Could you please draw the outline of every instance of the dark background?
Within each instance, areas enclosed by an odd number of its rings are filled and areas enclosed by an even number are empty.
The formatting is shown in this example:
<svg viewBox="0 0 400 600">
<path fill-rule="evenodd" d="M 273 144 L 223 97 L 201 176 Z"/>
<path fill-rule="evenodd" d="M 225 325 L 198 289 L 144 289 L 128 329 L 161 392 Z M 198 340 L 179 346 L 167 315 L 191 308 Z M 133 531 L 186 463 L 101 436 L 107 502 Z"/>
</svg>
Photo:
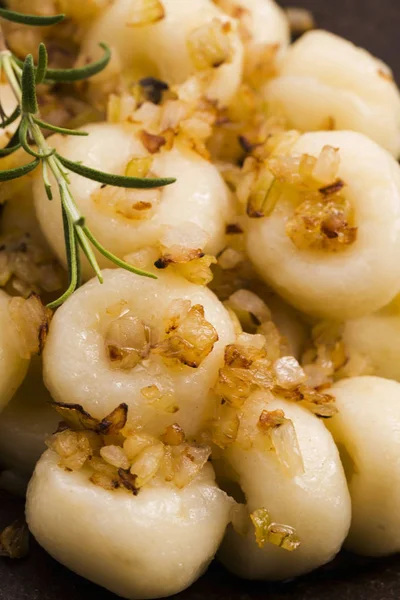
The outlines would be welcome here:
<svg viewBox="0 0 400 600">
<path fill-rule="evenodd" d="M 342 554 L 335 562 L 307 577 L 301 578 L 291 583 L 276 585 L 239 581 L 214 563 L 207 574 L 187 591 L 177 596 L 177 600 L 359 600 L 400 600 L 400 556 L 378 561 L 370 561 Z M 400 0 L 289 0 L 280 0 L 283 6 L 301 6 L 313 10 L 318 26 L 343 36 L 366 48 L 391 66 L 398 81 L 400 80 Z M 112 600 L 116 597 L 69 572 L 53 560 L 32 541 L 30 558 L 13 562 L 0 558 L 0 600 L 85 600 L 92 597 L 98 600 Z M 23 503 L 0 492 L 0 530 L 23 513 Z"/>
</svg>

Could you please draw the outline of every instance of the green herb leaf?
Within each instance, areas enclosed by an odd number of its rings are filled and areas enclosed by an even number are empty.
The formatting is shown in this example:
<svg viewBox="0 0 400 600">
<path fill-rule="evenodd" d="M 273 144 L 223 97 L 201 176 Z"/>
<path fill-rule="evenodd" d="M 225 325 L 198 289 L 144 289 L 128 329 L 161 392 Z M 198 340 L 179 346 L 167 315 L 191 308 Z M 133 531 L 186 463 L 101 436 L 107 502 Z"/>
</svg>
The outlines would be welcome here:
<svg viewBox="0 0 400 600">
<path fill-rule="evenodd" d="M 21 110 L 19 106 L 17 106 L 13 113 L 8 117 L 5 117 L 1 122 L 1 128 L 4 128 L 13 123 L 20 116 L 21 112 Z"/>
<path fill-rule="evenodd" d="M 50 201 L 53 199 L 52 188 L 49 177 L 47 164 L 46 160 L 42 160 L 42 172 L 43 180 L 47 197 Z"/>
<path fill-rule="evenodd" d="M 139 269 L 120 259 L 110 252 L 105 249 L 97 240 L 90 231 L 87 226 L 83 226 L 82 229 L 84 233 L 89 240 L 92 244 L 100 253 L 117 266 L 127 270 L 135 274 L 153 279 L 157 279 L 157 276 L 149 272 Z"/>
<path fill-rule="evenodd" d="M 75 227 L 80 246 L 100 283 L 104 282 L 102 273 L 97 261 L 96 257 L 90 245 L 81 225 L 77 224 Z"/>
<path fill-rule="evenodd" d="M 117 187 L 136 189 L 147 189 L 161 187 L 174 183 L 177 180 L 173 178 L 144 178 L 130 177 L 119 175 L 115 175 L 96 170 L 81 164 L 69 160 L 56 153 L 57 158 L 65 167 L 71 171 L 88 179 L 96 181 L 100 183 Z"/>
<path fill-rule="evenodd" d="M 41 26 L 52 25 L 56 24 L 60 22 L 65 18 L 65 14 L 61 14 L 53 16 L 41 16 L 24 14 L 9 10 L 8 9 L 0 8 L 0 16 L 9 21 L 33 26 Z"/>
<path fill-rule="evenodd" d="M 10 155 L 15 152 L 20 148 L 21 148 L 21 144 L 17 144 L 17 145 L 0 149 L 0 158 Z"/>
<path fill-rule="evenodd" d="M 32 156 L 36 158 L 41 159 L 48 158 L 54 154 L 55 154 L 55 149 L 52 149 L 49 153 L 45 154 L 41 153 L 42 152 L 37 152 L 31 148 L 28 141 L 28 137 L 29 123 L 26 118 L 23 118 L 19 130 L 19 140 L 21 145 L 26 152 Z"/>
<path fill-rule="evenodd" d="M 38 65 L 36 71 L 36 84 L 39 84 L 45 79 L 48 65 L 48 55 L 46 47 L 42 42 L 39 46 L 39 52 Z"/>
<path fill-rule="evenodd" d="M 25 113 L 29 113 L 34 114 L 38 112 L 38 106 L 36 94 L 35 71 L 33 57 L 30 53 L 26 58 L 24 62 L 21 82 L 22 94 L 22 111 Z"/>
<path fill-rule="evenodd" d="M 69 129 L 56 126 L 48 123 L 34 116 L 34 120 L 36 124 L 45 129 L 66 135 L 79 136 L 87 136 L 90 135 L 86 132 L 74 130 Z"/>
<path fill-rule="evenodd" d="M 25 165 L 11 169 L 7 170 L 0 170 L 0 182 L 8 181 L 19 178 L 33 171 L 40 163 L 40 159 L 36 159 L 33 161 Z"/>
<path fill-rule="evenodd" d="M 19 145 L 19 135 L 20 125 L 22 124 L 19 124 L 16 130 L 13 135 L 10 139 L 5 148 L 9 148 L 17 145 L 18 143 Z"/>
<path fill-rule="evenodd" d="M 100 47 L 104 50 L 104 55 L 99 60 L 78 68 L 64 69 L 47 69 L 46 81 L 59 82 L 73 82 L 85 80 L 99 73 L 105 69 L 110 61 L 111 57 L 111 51 L 108 45 L 104 43 L 100 43 Z"/>
<path fill-rule="evenodd" d="M 56 300 L 48 305 L 48 308 L 55 309 L 64 303 L 73 293 L 78 288 L 80 277 L 80 261 L 78 249 L 77 239 L 74 226 L 63 203 L 62 204 L 62 212 L 64 235 L 69 275 L 69 285 L 66 291 Z"/>
</svg>

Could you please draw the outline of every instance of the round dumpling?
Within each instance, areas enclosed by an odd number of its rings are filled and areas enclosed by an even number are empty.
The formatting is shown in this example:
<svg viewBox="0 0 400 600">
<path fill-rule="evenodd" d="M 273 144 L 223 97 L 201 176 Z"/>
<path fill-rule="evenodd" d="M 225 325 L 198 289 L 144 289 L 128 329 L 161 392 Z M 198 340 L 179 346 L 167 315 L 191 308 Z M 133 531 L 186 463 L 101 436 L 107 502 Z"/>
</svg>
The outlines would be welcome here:
<svg viewBox="0 0 400 600">
<path fill-rule="evenodd" d="M 43 383 L 41 360 L 34 358 L 31 362 L 30 368 L 24 381 L 8 405 L 0 416 L 0 464 L 3 469 L 0 480 L 0 485 L 5 486 L 9 482 L 20 481 L 19 492 L 23 491 L 33 473 L 36 463 L 46 448 L 45 439 L 56 430 L 61 418 L 49 404 L 51 397 Z"/>
<path fill-rule="evenodd" d="M 363 135 L 353 132 L 331 132 L 304 133 L 292 146 L 288 156 L 272 156 L 267 163 L 273 171 L 277 188 L 276 202 L 269 215 L 247 219 L 247 251 L 261 277 L 289 302 L 305 313 L 327 319 L 343 320 L 368 314 L 388 304 L 398 292 L 400 279 L 400 263 L 396 260 L 400 249 L 400 167 L 391 155 Z"/>
<path fill-rule="evenodd" d="M 146 247 L 156 247 L 171 227 L 184 232 L 193 229 L 201 234 L 202 250 L 214 254 L 222 249 L 224 242 L 225 226 L 231 212 L 229 191 L 216 167 L 186 147 L 178 147 L 160 152 L 151 156 L 139 139 L 138 131 L 136 127 L 103 123 L 88 126 L 84 129 L 91 134 L 85 138 L 66 137 L 58 135 L 51 138 L 51 145 L 61 154 L 71 160 L 84 162 L 88 167 L 113 173 L 123 173 L 134 160 L 147 162 L 157 177 L 177 177 L 176 183 L 165 187 L 151 190 L 130 190 L 103 185 L 75 174 L 70 174 L 70 189 L 80 211 L 85 216 L 88 227 L 106 249 L 121 258 Z M 38 219 L 50 244 L 60 259 L 66 263 L 61 211 L 56 185 L 52 186 L 56 197 L 50 204 L 45 191 L 42 180 L 39 176 L 34 183 L 34 198 Z M 101 267 L 111 266 L 109 261 L 100 255 L 98 260 Z M 83 274 L 88 278 L 93 273 L 85 262 Z"/>
<path fill-rule="evenodd" d="M 164 597 L 175 594 L 191 585 L 205 570 L 217 550 L 229 519 L 232 502 L 215 484 L 213 468 L 207 463 L 198 477 L 183 489 L 178 489 L 169 484 L 145 486 L 136 497 L 122 489 L 111 491 L 94 486 L 89 480 L 85 469 L 71 473 L 59 467 L 57 454 L 49 449 L 40 460 L 28 490 L 26 511 L 28 526 L 38 542 L 57 560 L 75 572 L 125 598 L 132 600 Z M 59 525 L 68 522 L 68 527 Z"/>
<path fill-rule="evenodd" d="M 346 379 L 335 384 L 329 391 L 335 396 L 338 414 L 326 422 L 338 446 L 346 472 L 352 503 L 352 522 L 346 545 L 351 551 L 368 556 L 382 556 L 398 552 L 400 548 L 400 519 L 398 509 L 400 498 L 400 475 L 399 468 L 400 436 L 400 383 L 377 377 L 364 376 Z"/>
<path fill-rule="evenodd" d="M 282 63 L 279 77 L 265 86 L 265 97 L 272 113 L 277 112 L 284 115 L 287 119 L 290 127 L 304 131 L 331 129 L 357 131 L 366 135 L 397 157 L 400 153 L 400 95 L 391 71 L 387 65 L 364 50 L 355 46 L 346 40 L 325 31 L 311 31 L 303 36 L 291 46 Z"/>
<path fill-rule="evenodd" d="M 25 378 L 29 365 L 29 360 L 22 357 L 19 335 L 9 314 L 9 307 L 10 297 L 0 289 L 0 329 L 1 333 L 0 340 L 0 410 L 4 409 L 14 395 Z"/>
<path fill-rule="evenodd" d="M 80 62 L 97 58 L 99 40 L 109 44 L 114 54 L 113 65 L 92 80 L 93 87 L 110 85 L 110 74 L 121 74 L 127 82 L 146 77 L 156 77 L 170 84 L 181 84 L 191 75 L 197 72 L 210 72 L 211 79 L 207 95 L 223 104 L 229 103 L 240 85 L 242 72 L 243 49 L 235 20 L 228 17 L 210 0 L 192 0 L 186 3 L 179 0 L 153 0 L 149 2 L 132 3 L 131 0 L 116 0 L 96 21 L 88 31 L 82 47 Z"/>
<path fill-rule="evenodd" d="M 93 279 L 75 292 L 56 313 L 52 321 L 44 353 L 44 373 L 46 385 L 55 400 L 80 405 L 96 418 L 103 418 L 122 402 L 128 405 L 131 425 L 146 425 L 151 433 L 161 433 L 167 426 L 177 421 L 188 436 L 199 433 L 213 408 L 213 399 L 210 390 L 218 376 L 218 372 L 224 361 L 224 349 L 234 338 L 233 324 L 228 313 L 220 301 L 207 288 L 190 283 L 175 275 L 160 271 L 157 280 L 137 276 L 119 269 L 104 271 L 104 285 Z"/>
<path fill-rule="evenodd" d="M 303 407 L 264 392 L 258 392 L 247 400 L 239 411 L 240 424 L 236 440 L 225 449 L 217 451 L 215 468 L 222 485 L 232 492 L 245 497 L 246 507 L 253 523 L 237 533 L 230 525 L 218 555 L 225 566 L 237 575 L 247 579 L 282 580 L 306 573 L 332 560 L 340 549 L 349 529 L 351 513 L 350 500 L 345 478 L 338 452 L 331 436 L 320 420 Z"/>
</svg>

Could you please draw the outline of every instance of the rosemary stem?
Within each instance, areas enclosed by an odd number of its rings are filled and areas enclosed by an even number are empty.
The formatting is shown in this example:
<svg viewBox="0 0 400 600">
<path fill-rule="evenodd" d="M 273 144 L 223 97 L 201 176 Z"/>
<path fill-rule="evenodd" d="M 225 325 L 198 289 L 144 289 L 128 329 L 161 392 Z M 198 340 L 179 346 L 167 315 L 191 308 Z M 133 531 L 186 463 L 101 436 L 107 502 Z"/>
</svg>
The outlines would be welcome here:
<svg viewBox="0 0 400 600">
<path fill-rule="evenodd" d="M 5 50 L 0 53 L 1 62 L 9 84 L 18 102 L 21 103 L 22 97 L 22 92 L 21 87 L 15 74 L 12 66 L 11 53 L 7 50 Z"/>
</svg>

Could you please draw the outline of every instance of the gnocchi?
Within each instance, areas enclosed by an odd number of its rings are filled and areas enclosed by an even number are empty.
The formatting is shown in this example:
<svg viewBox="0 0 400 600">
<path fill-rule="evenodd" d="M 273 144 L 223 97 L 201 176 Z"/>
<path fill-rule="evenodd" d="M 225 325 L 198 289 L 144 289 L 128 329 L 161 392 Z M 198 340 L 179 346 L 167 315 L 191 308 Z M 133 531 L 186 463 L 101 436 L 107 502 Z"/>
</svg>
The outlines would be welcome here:
<svg viewBox="0 0 400 600">
<path fill-rule="evenodd" d="M 39 461 L 28 490 L 26 513 L 30 529 L 40 544 L 56 559 L 74 571 L 124 598 L 141 600 L 176 594 L 186 588 L 202 574 L 215 554 L 229 519 L 231 502 L 215 483 L 212 465 L 206 465 L 196 480 L 181 491 L 167 484 L 144 488 L 137 497 L 122 490 L 109 491 L 92 486 L 83 471 L 71 473 L 60 469 L 57 464 L 57 455 L 49 449 Z M 69 522 L 69 527 L 59 527 L 64 518 Z"/>
<path fill-rule="evenodd" d="M 280 410 L 293 423 L 302 465 L 297 472 L 288 473 L 279 461 L 277 454 L 267 449 L 267 444 L 261 432 L 251 448 L 237 441 L 217 454 L 216 467 L 217 473 L 229 490 L 231 486 L 239 486 L 244 495 L 248 512 L 255 516 L 260 509 L 266 509 L 274 523 L 289 525 L 289 530 L 294 529 L 301 546 L 293 551 L 267 543 L 257 545 L 253 526 L 244 536 L 229 527 L 219 554 L 223 564 L 236 574 L 247 579 L 280 580 L 303 574 L 331 560 L 339 550 L 348 532 L 351 514 L 350 499 L 343 470 L 335 444 L 322 423 L 305 409 L 285 400 L 260 392 L 248 399 L 241 412 L 241 427 L 260 431 L 258 424 L 261 414 L 273 415 Z M 288 438 L 285 444 L 296 443 Z"/>
<path fill-rule="evenodd" d="M 352 521 L 346 545 L 349 549 L 360 554 L 370 556 L 380 556 L 398 552 L 400 547 L 400 526 L 398 514 L 398 498 L 400 487 L 400 480 L 398 471 L 400 406 L 400 383 L 377 377 L 366 376 L 351 378 L 338 382 L 330 390 L 336 399 L 338 414 L 326 423 L 339 448 L 346 471 L 352 502 Z"/>
<path fill-rule="evenodd" d="M 247 222 L 247 248 L 249 255 L 261 277 L 275 288 L 286 300 L 305 313 L 322 318 L 342 320 L 366 315 L 388 304 L 398 292 L 399 282 L 397 255 L 400 239 L 398 224 L 400 205 L 400 172 L 398 164 L 389 154 L 363 135 L 353 132 L 317 132 L 303 134 L 290 150 L 289 165 L 303 157 L 320 157 L 324 148 L 337 148 L 339 160 L 336 183 L 340 189 L 337 203 L 334 194 L 329 205 L 331 190 L 335 190 L 335 182 L 326 188 L 321 181 L 319 193 L 323 195 L 320 214 L 318 199 L 301 202 L 296 193 L 296 184 L 278 193 L 278 200 L 270 215 L 263 218 L 250 218 Z M 327 217 L 329 222 L 325 230 L 324 209 L 330 206 L 333 212 Z M 330 239 L 339 242 L 341 238 L 344 244 L 340 247 L 329 247 Z M 343 227 L 340 233 L 329 228 L 333 221 Z M 346 201 L 349 213 L 345 214 Z M 351 219 L 356 227 L 351 228 Z"/>
<path fill-rule="evenodd" d="M 282 9 L 272 0 L 7 0 L 1 3 L 0 166 L 0 488 L 26 496 L 26 520 L 31 533 L 49 554 L 76 573 L 128 600 L 176 596 L 201 576 L 215 556 L 236 576 L 251 580 L 286 581 L 328 564 L 343 547 L 363 555 L 382 556 L 400 552 L 399 500 L 400 354 L 400 166 L 400 95 L 389 67 L 375 57 L 334 34 L 315 30 L 313 17 L 306 9 Z M 20 558 L 26 546 L 18 536 L 25 528 L 12 526 L 0 533 L 0 554 Z M 302 36 L 291 45 L 290 34 Z"/>
<path fill-rule="evenodd" d="M 233 326 L 229 315 L 217 298 L 207 289 L 187 282 L 178 276 L 160 272 L 157 281 L 136 276 L 122 270 L 108 270 L 103 273 L 105 284 L 101 285 L 95 280 L 88 282 L 65 303 L 54 317 L 44 353 L 44 376 L 46 385 L 55 400 L 80 405 L 96 418 L 102 418 L 120 403 L 129 405 L 129 421 L 132 426 L 145 426 L 150 433 L 162 433 L 166 426 L 178 422 L 188 436 L 198 434 L 214 409 L 210 390 L 222 365 L 225 345 L 234 339 Z M 197 351 L 195 344 L 198 328 L 202 331 Z"/>
<path fill-rule="evenodd" d="M 52 141 L 57 150 L 70 159 L 84 161 L 89 167 L 116 172 L 124 172 L 130 162 L 149 163 L 152 171 L 159 177 L 168 176 L 178 178 L 177 182 L 164 188 L 149 190 L 128 190 L 103 186 L 97 182 L 82 178 L 74 173 L 70 175 L 71 186 L 78 208 L 85 212 L 87 223 L 93 233 L 109 250 L 121 258 L 147 247 L 158 247 L 160 240 L 172 229 L 185 232 L 193 229 L 196 244 L 199 231 L 201 248 L 211 255 L 220 251 L 224 243 L 225 226 L 231 212 L 231 199 L 228 189 L 214 166 L 186 147 L 178 147 L 151 156 L 138 138 L 137 131 L 132 125 L 94 124 L 84 128 L 90 135 L 77 143 L 76 138 L 67 138 L 58 135 Z M 62 217 L 59 202 L 49 203 L 42 181 L 37 177 L 33 191 L 37 216 L 49 243 L 60 259 L 66 262 L 62 228 Z M 111 264 L 104 257 L 98 256 L 100 267 L 106 267 Z M 83 268 L 84 277 L 89 278 L 91 271 L 86 262 Z"/>
<path fill-rule="evenodd" d="M 180 84 L 197 71 L 210 72 L 210 81 L 208 87 L 208 96 L 224 104 L 229 103 L 240 85 L 243 57 L 243 48 L 237 28 L 237 22 L 226 15 L 210 0 L 193 0 L 189 3 L 176 0 L 151 1 L 147 7 L 143 1 L 133 6 L 130 0 L 116 0 L 94 23 L 87 33 L 82 47 L 80 61 L 83 62 L 96 56 L 99 40 L 109 43 L 114 53 L 114 71 L 121 72 L 127 82 L 149 76 L 157 77 L 171 84 Z M 111 72 L 107 70 L 94 79 L 94 85 L 100 86 L 106 84 Z"/>
<path fill-rule="evenodd" d="M 271 111 L 281 112 L 288 120 L 291 127 L 304 131 L 310 131 L 326 129 L 351 130 L 363 133 L 397 157 L 400 153 L 400 95 L 391 71 L 388 66 L 364 50 L 341 38 L 325 31 L 311 31 L 302 36 L 289 50 L 285 57 L 278 77 L 266 85 L 264 92 Z"/>
<path fill-rule="evenodd" d="M 10 297 L 0 289 L 0 329 L 1 333 L 0 342 L 0 410 L 3 410 L 14 395 L 25 378 L 29 365 L 29 360 L 23 357 L 21 351 L 21 347 L 18 333 L 10 316 L 8 308 L 9 308 Z"/>
<path fill-rule="evenodd" d="M 43 383 L 41 360 L 34 358 L 31 362 L 29 370 L 22 384 L 8 405 L 0 416 L 0 463 L 3 469 L 0 479 L 0 485 L 4 485 L 8 481 L 19 481 L 18 491 L 23 493 L 35 467 L 36 463 L 45 450 L 45 439 L 56 430 L 60 419 L 55 411 L 48 404 L 51 398 Z"/>
</svg>

